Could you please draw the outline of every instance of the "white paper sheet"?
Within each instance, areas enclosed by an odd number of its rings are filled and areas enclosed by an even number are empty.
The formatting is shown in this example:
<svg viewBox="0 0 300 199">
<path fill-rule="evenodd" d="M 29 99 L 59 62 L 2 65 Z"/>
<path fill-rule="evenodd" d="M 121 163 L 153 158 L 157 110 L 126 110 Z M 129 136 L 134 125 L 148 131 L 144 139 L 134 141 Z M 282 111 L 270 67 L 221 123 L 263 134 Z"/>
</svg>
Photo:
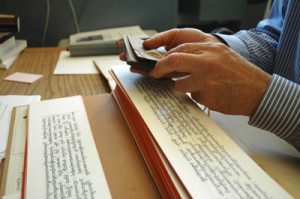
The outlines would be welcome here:
<svg viewBox="0 0 300 199">
<path fill-rule="evenodd" d="M 99 74 L 100 72 L 95 65 L 94 61 L 98 63 L 97 64 L 101 65 L 101 68 L 103 68 L 103 71 L 107 71 L 110 66 L 113 65 L 117 65 L 126 64 L 126 63 L 120 60 L 118 55 L 112 55 L 92 56 L 70 57 L 70 52 L 68 51 L 61 51 L 56 67 L 54 71 L 54 74 L 58 75 L 59 74 Z M 106 78 L 107 73 L 105 72 L 104 74 Z"/>
<path fill-rule="evenodd" d="M 2 199 L 20 199 L 21 197 L 21 193 L 17 193 L 15 194 L 7 195 L 2 197 Z"/>
<path fill-rule="evenodd" d="M 54 71 L 54 74 L 99 74 L 99 72 L 95 66 L 92 60 L 93 60 L 98 58 L 102 56 L 90 56 L 74 57 L 70 57 L 70 52 L 68 51 L 61 51 L 56 67 Z"/>
<path fill-rule="evenodd" d="M 27 158 L 25 176 L 26 174 L 25 189 L 25 198 L 29 199 L 34 198 L 111 198 L 111 197 L 99 156 L 90 127 L 83 101 L 81 96 L 75 96 L 73 97 L 61 98 L 43 101 L 30 104 L 28 114 Z"/>
<path fill-rule="evenodd" d="M 43 77 L 43 75 L 37 74 L 24 73 L 20 72 L 16 72 L 4 78 L 4 80 L 19 82 L 28 83 L 32 83 L 39 79 Z"/>
<path fill-rule="evenodd" d="M 128 67 L 130 66 L 126 64 L 126 62 L 120 60 L 119 57 L 120 56 L 116 56 L 112 59 L 108 59 L 104 60 L 105 59 L 100 59 L 94 60 L 96 66 L 99 70 L 101 74 L 105 77 L 108 82 L 109 86 L 110 86 L 111 90 L 114 90 L 116 86 L 116 83 L 112 77 L 109 72 L 110 71 L 112 66 L 117 67 Z"/>
</svg>

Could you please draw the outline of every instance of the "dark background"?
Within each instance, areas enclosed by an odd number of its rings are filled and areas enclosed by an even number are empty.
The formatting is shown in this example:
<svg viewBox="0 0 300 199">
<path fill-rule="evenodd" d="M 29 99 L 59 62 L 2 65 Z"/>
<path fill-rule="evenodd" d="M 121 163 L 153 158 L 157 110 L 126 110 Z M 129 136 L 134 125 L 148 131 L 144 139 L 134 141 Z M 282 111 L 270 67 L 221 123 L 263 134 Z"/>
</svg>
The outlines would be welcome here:
<svg viewBox="0 0 300 199">
<path fill-rule="evenodd" d="M 139 25 L 144 29 L 153 29 L 159 32 L 172 28 L 179 27 L 194 27 L 209 32 L 216 28 L 225 26 L 235 32 L 241 29 L 247 29 L 255 27 L 257 22 L 262 19 L 266 8 L 267 0 L 72 0 L 79 26 L 81 32 L 106 28 L 134 25 Z M 47 0 L 0 0 L 0 14 L 14 14 L 20 16 L 20 32 L 15 37 L 21 39 L 26 39 L 29 47 L 36 47 L 43 46 L 43 36 L 46 22 L 47 10 Z M 49 9 L 49 20 L 44 42 L 44 46 L 57 46 L 58 42 L 62 39 L 68 38 L 70 34 L 76 33 L 72 11 L 68 0 L 49 0 L 50 4 Z"/>
</svg>

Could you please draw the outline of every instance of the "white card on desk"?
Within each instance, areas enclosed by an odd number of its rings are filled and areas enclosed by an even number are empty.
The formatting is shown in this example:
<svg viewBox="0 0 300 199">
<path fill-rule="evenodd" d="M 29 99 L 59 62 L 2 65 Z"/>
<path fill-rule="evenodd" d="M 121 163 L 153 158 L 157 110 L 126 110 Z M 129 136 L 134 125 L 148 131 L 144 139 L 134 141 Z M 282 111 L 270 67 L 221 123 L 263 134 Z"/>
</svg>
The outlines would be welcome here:
<svg viewBox="0 0 300 199">
<path fill-rule="evenodd" d="M 110 60 L 114 59 L 115 60 L 119 60 L 119 56 L 114 55 L 98 56 L 86 56 L 74 57 L 70 57 L 70 52 L 68 51 L 61 51 L 56 67 L 53 73 L 57 75 L 62 74 L 99 74 L 98 70 L 95 66 L 93 62 L 93 60 Z"/>
</svg>

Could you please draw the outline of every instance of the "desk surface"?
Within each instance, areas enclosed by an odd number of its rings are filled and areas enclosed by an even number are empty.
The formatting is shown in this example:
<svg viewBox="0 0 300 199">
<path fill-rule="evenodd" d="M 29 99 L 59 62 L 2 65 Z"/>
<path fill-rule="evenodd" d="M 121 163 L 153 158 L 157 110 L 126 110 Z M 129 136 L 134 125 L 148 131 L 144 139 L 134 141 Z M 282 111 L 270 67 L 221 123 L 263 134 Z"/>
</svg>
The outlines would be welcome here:
<svg viewBox="0 0 300 199">
<path fill-rule="evenodd" d="M 102 76 L 97 74 L 93 75 L 53 75 L 53 72 L 56 66 L 60 51 L 67 49 L 65 48 L 52 47 L 54 48 L 29 48 L 22 52 L 18 58 L 8 70 L 0 70 L 0 95 L 41 95 L 42 100 L 64 97 L 77 95 L 88 96 L 111 92 L 110 91 L 107 82 Z M 259 165 L 271 176 L 289 192 L 297 198 L 300 198 L 299 183 L 299 178 L 300 174 L 299 170 L 300 160 L 299 158 L 290 157 L 282 155 L 282 156 L 267 155 L 256 153 L 249 154 L 254 161 Z M 43 77 L 32 84 L 18 83 L 16 82 L 4 81 L 3 78 L 15 72 L 22 72 L 38 74 L 43 74 Z M 0 164 L 0 180 L 2 177 L 2 173 L 4 162 L 3 160 Z M 0 181 L 0 189 L 1 187 L 1 180 Z"/>
<path fill-rule="evenodd" d="M 8 70 L 0 70 L 0 95 L 41 95 L 42 100 L 64 97 L 77 95 L 88 96 L 111 92 L 106 80 L 102 76 L 97 74 L 79 75 L 54 75 L 53 72 L 56 66 L 60 51 L 67 49 L 65 48 L 52 47 L 54 48 L 26 48 L 18 57 Z M 43 74 L 42 78 L 31 84 L 21 83 L 2 80 L 7 76 L 15 72 L 21 72 L 37 74 Z M 2 174 L 4 162 L 3 160 L 0 164 L 0 179 L 2 179 Z M 1 186 L 1 180 L 0 182 L 0 188 Z"/>
<path fill-rule="evenodd" d="M 41 95 L 41 100 L 78 95 L 87 96 L 110 92 L 110 90 L 106 81 L 103 77 L 97 74 L 79 75 L 54 75 L 53 72 L 56 66 L 60 51 L 67 49 L 65 48 L 52 47 L 54 48 L 28 48 L 19 55 L 17 59 L 9 69 L 10 70 L 0 70 L 0 95 Z M 31 84 L 13 82 L 2 80 L 7 76 L 15 72 L 23 72 L 27 73 L 40 74 L 44 75 L 42 78 Z"/>
</svg>

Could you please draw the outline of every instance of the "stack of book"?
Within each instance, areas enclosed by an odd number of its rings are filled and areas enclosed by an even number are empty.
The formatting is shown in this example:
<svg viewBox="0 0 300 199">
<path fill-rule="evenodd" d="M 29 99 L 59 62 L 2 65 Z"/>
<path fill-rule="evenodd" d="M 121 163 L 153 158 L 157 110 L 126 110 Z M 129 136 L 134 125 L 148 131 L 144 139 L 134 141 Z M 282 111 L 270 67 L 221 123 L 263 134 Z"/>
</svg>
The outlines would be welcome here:
<svg viewBox="0 0 300 199">
<path fill-rule="evenodd" d="M 27 47 L 27 44 L 26 40 L 16 40 L 15 35 L 17 33 L 20 31 L 19 18 L 18 16 L 12 15 L 4 15 L 0 14 L 0 69 L 8 69 L 20 53 L 21 51 Z"/>
</svg>

